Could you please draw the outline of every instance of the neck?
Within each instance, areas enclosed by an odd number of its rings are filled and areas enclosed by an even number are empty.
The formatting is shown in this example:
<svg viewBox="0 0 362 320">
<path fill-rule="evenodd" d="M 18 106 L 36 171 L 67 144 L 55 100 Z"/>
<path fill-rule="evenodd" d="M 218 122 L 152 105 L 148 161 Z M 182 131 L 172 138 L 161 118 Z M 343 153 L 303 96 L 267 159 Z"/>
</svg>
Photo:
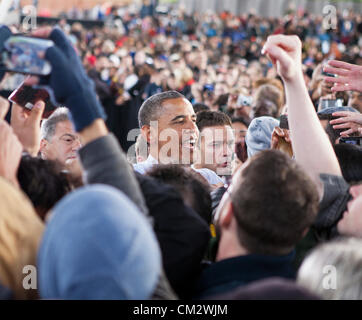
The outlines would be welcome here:
<svg viewBox="0 0 362 320">
<path fill-rule="evenodd" d="M 221 236 L 219 244 L 218 252 L 216 257 L 216 261 L 219 261 L 249 254 L 249 252 L 240 244 L 238 239 L 231 235 L 226 234 Z"/>
</svg>

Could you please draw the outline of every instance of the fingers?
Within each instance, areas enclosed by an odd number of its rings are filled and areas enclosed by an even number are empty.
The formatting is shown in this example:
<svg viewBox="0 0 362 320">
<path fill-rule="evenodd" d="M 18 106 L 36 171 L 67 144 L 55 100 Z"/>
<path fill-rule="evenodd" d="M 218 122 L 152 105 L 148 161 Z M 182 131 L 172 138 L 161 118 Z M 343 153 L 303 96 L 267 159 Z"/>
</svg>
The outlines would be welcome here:
<svg viewBox="0 0 362 320">
<path fill-rule="evenodd" d="M 348 82 L 348 78 L 344 77 L 325 77 L 324 80 L 326 82 L 331 82 L 341 84 L 347 84 Z"/>
<path fill-rule="evenodd" d="M 344 123 L 336 125 L 333 125 L 333 129 L 340 129 L 351 128 L 353 124 L 352 124 L 349 122 L 344 122 Z"/>
<path fill-rule="evenodd" d="M 348 70 L 333 68 L 335 67 L 326 66 L 323 68 L 324 72 L 325 72 L 338 75 L 341 76 L 347 76 L 349 75 L 349 71 Z"/>
<path fill-rule="evenodd" d="M 353 121 L 350 117 L 340 117 L 342 118 L 335 119 L 330 121 L 330 124 L 333 125 L 340 124 Z"/>
<path fill-rule="evenodd" d="M 36 36 L 34 37 L 45 38 L 49 38 L 52 31 L 52 27 L 42 27 L 32 32 L 31 35 Z"/>
<path fill-rule="evenodd" d="M 43 113 L 45 108 L 45 103 L 42 101 L 37 101 L 32 109 L 30 113 L 29 120 L 32 124 L 39 125 L 42 118 Z"/>
<path fill-rule="evenodd" d="M 340 133 L 340 136 L 345 137 L 347 137 L 352 134 L 356 132 L 357 132 L 357 130 L 352 128 L 351 129 L 344 131 Z"/>
<path fill-rule="evenodd" d="M 67 38 L 66 36 L 60 28 L 56 27 L 52 30 L 52 31 L 49 38 L 61 49 L 61 51 L 69 57 L 74 51 L 74 49 L 70 42 Z"/>
<path fill-rule="evenodd" d="M 290 58 L 286 52 L 281 47 L 275 46 L 265 46 L 264 52 L 270 57 L 274 65 L 275 63 L 276 65 L 276 61 L 278 61 L 282 64 L 283 68 L 287 68 L 289 64 L 290 60 Z"/>
<path fill-rule="evenodd" d="M 339 84 L 337 85 L 336 85 L 331 88 L 332 92 L 336 92 L 349 91 L 351 90 L 350 86 L 348 84 L 342 85 L 343 84 Z"/>
<path fill-rule="evenodd" d="M 67 61 L 66 57 L 61 50 L 57 47 L 53 47 L 55 46 L 51 47 L 46 50 L 45 57 L 51 64 L 53 68 L 61 68 L 66 65 Z"/>
<path fill-rule="evenodd" d="M 330 60 L 329 62 L 328 60 L 328 65 L 332 66 L 333 67 L 340 68 L 348 70 L 352 70 L 353 69 L 353 65 L 342 61 L 334 60 Z"/>
<path fill-rule="evenodd" d="M 27 77 L 24 82 L 25 85 L 29 86 L 33 86 L 38 85 L 40 80 L 39 77 L 33 76 L 29 77 Z"/>
<path fill-rule="evenodd" d="M 293 51 L 300 51 L 301 46 L 301 42 L 299 38 L 296 36 L 278 35 L 274 35 L 268 37 L 266 44 L 267 47 L 273 46 L 277 46 L 288 52 Z"/>
<path fill-rule="evenodd" d="M 335 112 L 331 115 L 334 117 L 345 117 L 352 116 L 353 114 L 353 112 L 347 111 L 337 111 L 339 112 Z"/>
<path fill-rule="evenodd" d="M 3 120 L 5 117 L 9 109 L 10 104 L 8 100 L 0 96 L 0 120 Z"/>
</svg>

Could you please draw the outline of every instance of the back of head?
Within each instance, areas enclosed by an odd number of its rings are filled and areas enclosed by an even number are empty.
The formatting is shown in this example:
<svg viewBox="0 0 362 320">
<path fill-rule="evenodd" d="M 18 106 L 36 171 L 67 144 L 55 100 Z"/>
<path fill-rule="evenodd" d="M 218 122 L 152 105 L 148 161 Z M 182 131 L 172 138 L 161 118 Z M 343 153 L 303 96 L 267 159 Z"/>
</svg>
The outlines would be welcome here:
<svg viewBox="0 0 362 320">
<path fill-rule="evenodd" d="M 205 128 L 209 127 L 222 126 L 232 126 L 231 120 L 229 116 L 222 112 L 218 111 L 202 111 L 197 114 L 197 119 L 196 123 L 198 128 L 200 132 Z"/>
<path fill-rule="evenodd" d="M 195 113 L 198 114 L 196 113 L 203 111 L 207 111 L 211 109 L 205 104 L 201 103 L 195 103 L 194 105 L 193 103 L 193 108 Z"/>
<path fill-rule="evenodd" d="M 65 175 L 61 171 L 61 167 L 56 162 L 49 160 L 45 160 L 28 156 L 23 156 L 20 163 L 17 176 L 21 189 L 25 192 L 33 204 L 38 214 L 43 221 L 46 214 L 56 203 L 58 201 L 69 192 L 71 188 Z"/>
<path fill-rule="evenodd" d="M 152 96 L 145 100 L 141 106 L 138 115 L 139 127 L 141 128 L 145 125 L 150 125 L 150 121 L 156 121 L 159 117 L 162 110 L 162 105 L 165 101 L 175 99 L 185 98 L 183 95 L 175 91 L 166 91 L 168 92 L 163 92 Z"/>
<path fill-rule="evenodd" d="M 341 168 L 343 177 L 348 183 L 352 183 L 362 181 L 362 146 L 353 145 L 346 143 L 341 143 L 334 146 L 334 149 Z"/>
<path fill-rule="evenodd" d="M 271 143 L 271 138 L 274 128 L 279 125 L 279 121 L 271 117 L 265 117 L 261 117 L 253 119 L 249 125 L 245 139 L 247 147 L 247 152 L 249 158 L 261 151 L 265 150 L 270 149 Z"/>
<path fill-rule="evenodd" d="M 158 243 L 148 222 L 131 201 L 122 193 L 112 187 L 101 185 L 87 186 L 71 193 L 56 205 L 44 235 L 38 255 L 39 277 L 39 287 L 41 297 L 47 299 L 148 299 L 156 287 L 161 271 L 161 261 Z"/>
<path fill-rule="evenodd" d="M 313 250 L 311 254 L 304 260 L 299 270 L 297 279 L 299 284 L 327 300 L 362 300 L 362 240 L 354 238 L 346 238 L 333 241 L 322 245 Z"/>
<path fill-rule="evenodd" d="M 233 187 L 231 193 L 234 215 L 238 224 L 238 234 L 240 243 L 249 253 L 268 254 L 286 254 L 290 252 L 301 238 L 316 218 L 318 203 L 318 194 L 315 185 L 303 170 L 295 162 L 279 151 L 273 150 L 264 151 L 253 157 L 248 165 L 241 170 L 233 180 Z"/>
<path fill-rule="evenodd" d="M 167 165 L 161 165 L 153 166 L 153 168 L 147 172 L 148 175 L 166 184 L 173 186 L 181 195 L 185 203 L 195 210 L 209 225 L 211 222 L 211 205 L 210 188 L 207 182 L 200 174 L 189 168 L 178 165 L 169 164 Z"/>
<path fill-rule="evenodd" d="M 282 278 L 273 277 L 257 281 L 245 286 L 241 286 L 241 287 L 231 292 L 226 293 L 222 295 L 211 297 L 212 300 L 282 300 L 319 300 L 319 298 L 301 286 L 298 285 L 293 281 Z"/>
<path fill-rule="evenodd" d="M 29 200 L 8 182 L 0 178 L 0 273 L 0 283 L 12 291 L 16 299 L 32 299 L 37 298 L 37 290 L 32 289 L 26 290 L 23 286 L 23 277 L 24 279 L 23 268 L 26 266 L 36 266 L 36 257 L 39 244 L 43 231 L 44 227 L 40 219 L 36 214 Z"/>
</svg>

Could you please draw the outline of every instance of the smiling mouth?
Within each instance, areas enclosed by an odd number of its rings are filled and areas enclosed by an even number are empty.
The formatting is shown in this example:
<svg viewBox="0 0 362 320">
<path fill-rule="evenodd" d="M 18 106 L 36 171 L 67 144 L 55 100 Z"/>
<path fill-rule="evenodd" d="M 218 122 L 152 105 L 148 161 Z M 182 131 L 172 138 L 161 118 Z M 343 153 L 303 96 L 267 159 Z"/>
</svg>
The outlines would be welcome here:
<svg viewBox="0 0 362 320">
<path fill-rule="evenodd" d="M 186 140 L 188 141 L 184 141 L 182 144 L 182 146 L 183 148 L 194 149 L 196 144 L 196 140 Z"/>
</svg>

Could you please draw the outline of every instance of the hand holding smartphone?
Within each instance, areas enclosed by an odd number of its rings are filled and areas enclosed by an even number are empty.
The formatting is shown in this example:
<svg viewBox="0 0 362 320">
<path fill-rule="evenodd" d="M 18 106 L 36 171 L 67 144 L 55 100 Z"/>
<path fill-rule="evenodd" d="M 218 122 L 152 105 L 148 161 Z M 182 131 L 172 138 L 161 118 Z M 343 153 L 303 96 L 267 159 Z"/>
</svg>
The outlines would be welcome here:
<svg viewBox="0 0 362 320">
<path fill-rule="evenodd" d="M 42 100 L 45 104 L 45 109 L 43 114 L 43 118 L 48 118 L 54 111 L 57 107 L 51 101 L 49 93 L 46 89 L 37 89 L 22 83 L 17 89 L 12 92 L 8 99 L 9 101 L 29 110 L 33 108 L 36 102 Z"/>
</svg>

